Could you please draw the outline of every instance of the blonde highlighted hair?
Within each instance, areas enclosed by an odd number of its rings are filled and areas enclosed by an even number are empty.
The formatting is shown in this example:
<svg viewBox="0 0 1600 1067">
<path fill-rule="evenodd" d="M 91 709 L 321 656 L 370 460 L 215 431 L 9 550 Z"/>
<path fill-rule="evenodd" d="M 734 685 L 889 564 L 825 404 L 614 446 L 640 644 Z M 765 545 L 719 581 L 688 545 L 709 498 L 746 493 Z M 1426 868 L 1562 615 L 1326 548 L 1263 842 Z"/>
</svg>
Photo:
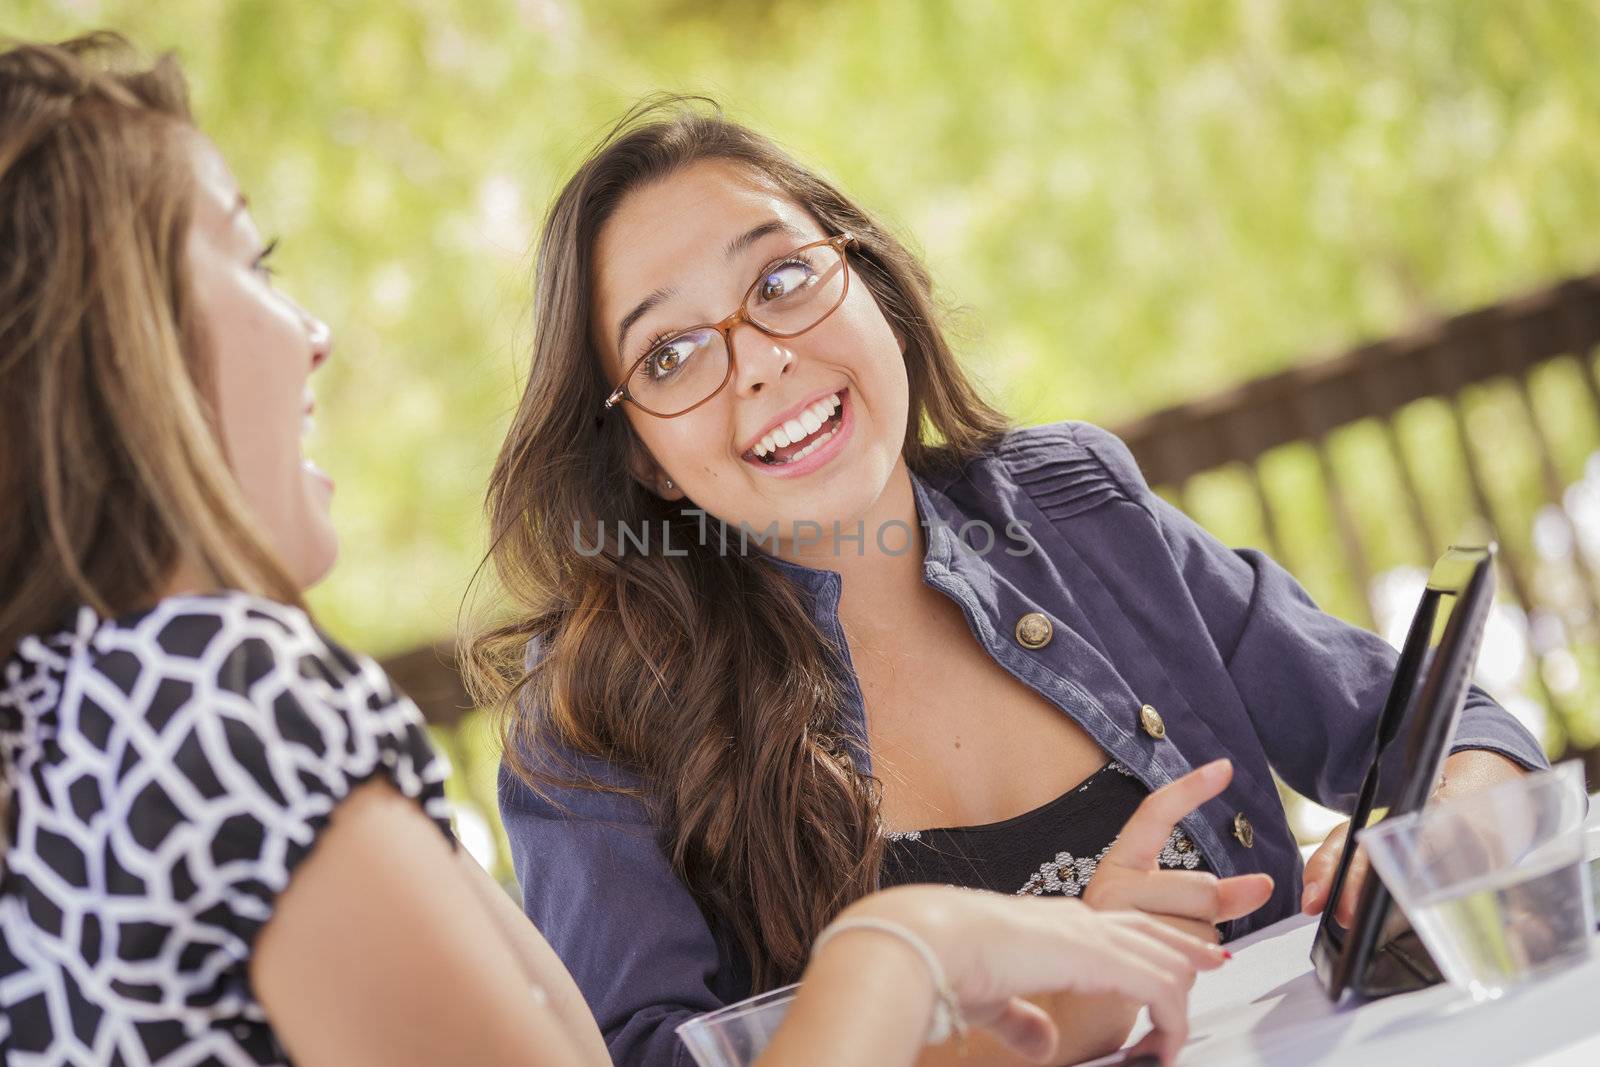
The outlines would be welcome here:
<svg viewBox="0 0 1600 1067">
<path fill-rule="evenodd" d="M 253 523 L 226 459 L 211 394 L 208 351 L 191 298 L 185 255 L 195 181 L 187 139 L 194 134 L 184 77 L 170 55 L 146 66 L 116 34 L 97 34 L 57 44 L 17 43 L 0 53 L 0 405 L 0 659 L 24 636 L 61 622 L 81 603 L 109 618 L 159 599 L 180 570 L 218 588 L 238 588 L 299 606 L 299 590 Z"/>
</svg>

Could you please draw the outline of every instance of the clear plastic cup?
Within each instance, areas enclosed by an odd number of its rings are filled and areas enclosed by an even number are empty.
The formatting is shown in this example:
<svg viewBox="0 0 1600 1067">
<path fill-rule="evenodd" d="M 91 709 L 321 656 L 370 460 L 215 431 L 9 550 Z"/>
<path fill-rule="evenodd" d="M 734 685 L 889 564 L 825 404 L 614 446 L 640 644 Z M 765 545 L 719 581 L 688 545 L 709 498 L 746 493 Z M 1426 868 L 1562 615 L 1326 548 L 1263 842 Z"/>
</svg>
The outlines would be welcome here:
<svg viewBox="0 0 1600 1067">
<path fill-rule="evenodd" d="M 1419 812 L 1384 820 L 1361 833 L 1359 839 L 1375 869 L 1417 931 L 1446 978 L 1478 1000 L 1497 998 L 1511 987 L 1589 957 L 1594 917 L 1584 824 L 1588 805 L 1582 765 L 1575 760 L 1476 793 L 1426 807 Z"/>
<path fill-rule="evenodd" d="M 698 1015 L 677 1027 L 677 1033 L 699 1067 L 749 1067 L 765 1048 L 785 1017 L 800 985 L 795 984 L 778 988 L 726 1006 L 713 1012 Z"/>
</svg>

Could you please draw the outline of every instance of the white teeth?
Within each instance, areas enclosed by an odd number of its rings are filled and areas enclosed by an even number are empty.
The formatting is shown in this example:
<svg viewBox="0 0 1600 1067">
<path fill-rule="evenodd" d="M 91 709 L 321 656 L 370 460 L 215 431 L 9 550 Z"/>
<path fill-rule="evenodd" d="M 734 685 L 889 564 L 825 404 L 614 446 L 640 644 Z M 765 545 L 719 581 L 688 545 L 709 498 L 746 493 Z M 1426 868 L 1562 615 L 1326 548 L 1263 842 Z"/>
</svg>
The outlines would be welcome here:
<svg viewBox="0 0 1600 1067">
<path fill-rule="evenodd" d="M 301 429 L 301 435 L 302 439 L 310 436 L 314 428 L 314 421 L 311 415 L 307 414 L 302 416 Z"/>
<path fill-rule="evenodd" d="M 842 405 L 840 394 L 834 394 L 817 402 L 809 408 L 770 431 L 752 449 L 754 455 L 763 458 L 779 448 L 788 446 L 818 432 Z M 811 444 L 791 458 L 790 463 L 808 453 L 833 435 L 829 434 Z"/>
<path fill-rule="evenodd" d="M 807 456 L 829 440 L 838 431 L 830 431 L 829 433 L 813 441 L 796 453 L 788 462 L 795 462 Z"/>
</svg>

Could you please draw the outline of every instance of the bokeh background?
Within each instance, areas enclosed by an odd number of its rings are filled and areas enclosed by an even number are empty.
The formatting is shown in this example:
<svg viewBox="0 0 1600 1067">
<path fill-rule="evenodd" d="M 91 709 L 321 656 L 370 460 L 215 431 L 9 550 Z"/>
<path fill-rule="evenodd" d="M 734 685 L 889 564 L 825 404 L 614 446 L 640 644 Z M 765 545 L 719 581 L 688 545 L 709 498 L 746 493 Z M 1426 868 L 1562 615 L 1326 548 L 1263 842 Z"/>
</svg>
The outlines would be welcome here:
<svg viewBox="0 0 1600 1067">
<path fill-rule="evenodd" d="M 319 422 L 310 452 L 340 483 L 334 511 L 346 547 L 339 569 L 312 597 L 327 627 L 354 646 L 383 655 L 452 633 L 483 544 L 480 495 L 521 379 L 532 236 L 558 185 L 615 115 L 655 90 L 705 92 L 836 179 L 923 251 L 950 307 L 960 352 L 1002 405 L 1022 423 L 1081 417 L 1110 425 L 1409 325 L 1600 267 L 1600 5 L 1590 0 L 1401 0 L 1004 3 L 906 0 L 3 0 L 0 33 L 49 38 L 111 26 L 151 51 L 175 50 L 189 70 L 199 119 L 231 161 L 265 231 L 282 237 L 281 282 L 334 327 L 337 355 L 319 381 Z M 1584 529 L 1600 528 L 1600 472 L 1594 431 L 1558 381 L 1549 420 L 1564 478 L 1595 502 Z M 1415 598 L 1415 561 L 1384 540 L 1385 505 L 1356 497 L 1363 524 L 1376 531 L 1373 563 L 1402 618 Z M 1327 527 L 1311 478 L 1289 461 L 1277 473 L 1288 542 L 1310 545 Z M 481 720 L 449 739 L 461 765 L 457 796 L 492 797 L 493 758 Z M 1333 556 L 1307 548 L 1296 570 L 1327 607 L 1355 617 Z M 1197 511 L 1226 540 L 1250 543 L 1258 532 L 1230 508 L 1227 485 L 1199 488 Z M 1549 723 L 1522 707 L 1554 748 L 1600 722 Z M 1594 670 L 1579 663 L 1568 682 L 1595 708 Z M 1486 433 L 1500 417 L 1491 402 L 1472 415 Z M 492 853 L 493 817 L 469 828 Z M 1468 522 L 1444 494 L 1445 526 Z"/>
</svg>

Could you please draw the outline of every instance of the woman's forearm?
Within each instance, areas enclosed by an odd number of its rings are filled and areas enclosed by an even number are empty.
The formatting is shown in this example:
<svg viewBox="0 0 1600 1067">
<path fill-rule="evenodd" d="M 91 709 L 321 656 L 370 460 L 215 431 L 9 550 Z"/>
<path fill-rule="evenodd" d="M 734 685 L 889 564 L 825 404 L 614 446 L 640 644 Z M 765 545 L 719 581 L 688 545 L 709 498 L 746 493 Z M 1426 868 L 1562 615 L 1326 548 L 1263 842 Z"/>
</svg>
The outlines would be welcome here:
<svg viewBox="0 0 1600 1067">
<path fill-rule="evenodd" d="M 911 1067 L 921 1050 L 934 1012 L 937 992 L 925 963 L 911 948 L 894 938 L 870 931 L 860 931 L 836 938 L 819 951 L 803 977 L 800 991 L 779 1031 L 758 1061 L 759 1067 L 810 1067 L 821 1062 L 840 1067 Z"/>
</svg>

